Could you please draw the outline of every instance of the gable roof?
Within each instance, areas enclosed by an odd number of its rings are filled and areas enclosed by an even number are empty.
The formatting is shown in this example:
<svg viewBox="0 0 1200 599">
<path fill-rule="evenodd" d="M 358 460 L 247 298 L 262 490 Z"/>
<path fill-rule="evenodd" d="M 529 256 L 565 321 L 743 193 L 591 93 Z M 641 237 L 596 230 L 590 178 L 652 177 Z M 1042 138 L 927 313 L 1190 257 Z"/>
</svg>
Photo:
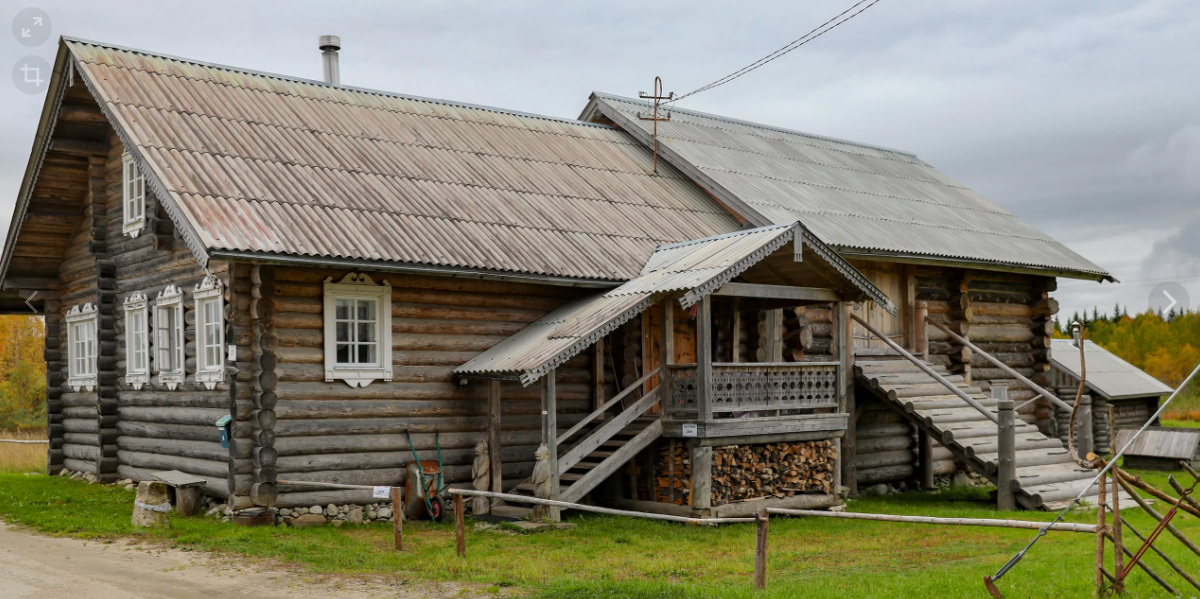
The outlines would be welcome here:
<svg viewBox="0 0 1200 599">
<path fill-rule="evenodd" d="M 1087 372 L 1087 387 L 1109 399 L 1116 400 L 1138 397 L 1159 397 L 1171 394 L 1173 389 L 1090 340 L 1084 340 Z M 1069 339 L 1051 339 L 1051 360 L 1052 366 L 1065 372 L 1078 380 L 1080 371 L 1080 361 L 1079 348 Z"/>
<path fill-rule="evenodd" d="M 678 301 L 683 308 L 689 308 L 775 252 L 784 251 L 790 243 L 793 261 L 820 261 L 835 279 L 829 287 L 846 290 L 840 298 L 853 301 L 872 300 L 894 315 L 897 311 L 891 301 L 865 277 L 798 223 L 765 227 L 659 247 L 649 259 L 639 276 L 612 290 L 568 303 L 552 312 L 455 369 L 455 374 L 467 376 L 516 376 L 527 386 L 642 312 L 666 293 L 684 292 Z"/>
<path fill-rule="evenodd" d="M 976 264 L 1044 271 L 1048 274 L 1100 280 L 1114 280 L 1106 271 L 908 152 L 834 139 L 672 107 L 669 121 L 657 123 L 660 156 L 682 171 L 755 226 L 800 220 L 825 242 L 846 253 Z M 637 114 L 649 110 L 645 101 L 596 92 L 580 117 L 590 121 L 601 115 L 650 145 L 653 122 L 638 119 Z"/>
<path fill-rule="evenodd" d="M 614 127 L 329 84 L 168 56 L 65 37 L 55 77 L 83 80 L 203 265 L 211 257 L 303 258 L 356 263 L 420 265 L 483 273 L 514 273 L 615 283 L 634 277 L 657 245 L 740 230 L 740 224 L 686 177 L 670 167 L 654 174 L 651 153 L 626 133 Z M 22 213 L 28 197 L 19 200 L 3 263 L 5 273 Z"/>
</svg>

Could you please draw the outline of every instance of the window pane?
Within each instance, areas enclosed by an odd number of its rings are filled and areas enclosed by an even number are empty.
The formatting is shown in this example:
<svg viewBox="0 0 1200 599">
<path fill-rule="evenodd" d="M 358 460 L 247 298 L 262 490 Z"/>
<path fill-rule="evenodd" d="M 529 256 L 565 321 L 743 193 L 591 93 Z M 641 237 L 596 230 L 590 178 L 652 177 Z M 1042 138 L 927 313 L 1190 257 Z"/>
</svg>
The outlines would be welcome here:
<svg viewBox="0 0 1200 599">
<path fill-rule="evenodd" d="M 350 336 L 350 332 L 351 328 L 349 323 L 343 322 L 336 322 L 336 342 L 342 343 L 351 341 Z"/>
<path fill-rule="evenodd" d="M 362 364 L 373 364 L 376 362 L 375 355 L 376 346 L 372 344 L 364 344 L 358 346 L 358 362 Z"/>
<path fill-rule="evenodd" d="M 335 308 L 336 318 L 339 320 L 345 320 L 351 318 L 351 306 L 352 300 L 342 299 L 336 300 Z"/>
<path fill-rule="evenodd" d="M 375 301 L 371 300 L 359 300 L 357 308 L 357 319 L 361 321 L 375 321 Z"/>
<path fill-rule="evenodd" d="M 357 327 L 357 337 L 356 341 L 363 343 L 373 343 L 376 341 L 375 334 L 375 326 L 373 322 L 362 323 L 360 322 Z"/>
<path fill-rule="evenodd" d="M 348 344 L 339 344 L 336 347 L 336 359 L 337 363 L 344 364 L 350 363 L 351 353 L 351 346 Z"/>
</svg>

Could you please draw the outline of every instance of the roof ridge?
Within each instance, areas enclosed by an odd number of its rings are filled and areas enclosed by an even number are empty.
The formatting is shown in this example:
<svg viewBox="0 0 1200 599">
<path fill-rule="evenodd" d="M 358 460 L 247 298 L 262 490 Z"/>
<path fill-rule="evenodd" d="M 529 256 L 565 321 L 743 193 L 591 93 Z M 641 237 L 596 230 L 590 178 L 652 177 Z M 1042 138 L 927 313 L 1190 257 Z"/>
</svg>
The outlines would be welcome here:
<svg viewBox="0 0 1200 599">
<path fill-rule="evenodd" d="M 384 96 L 455 107 L 492 112 L 514 116 L 559 122 L 564 124 L 594 127 L 605 129 L 617 129 L 613 126 L 579 120 L 483 105 L 360 87 L 332 84 L 322 81 L 300 77 L 204 61 L 162 53 L 70 36 L 61 36 L 65 42 L 88 45 L 160 58 L 199 66 L 304 84 L 372 95 Z"/>
<path fill-rule="evenodd" d="M 710 242 L 718 240 L 737 236 L 768 231 L 772 229 L 789 228 L 795 226 L 797 222 L 769 225 L 736 231 L 720 235 L 662 245 L 653 250 L 656 252 L 697 244 Z"/>
<path fill-rule="evenodd" d="M 690 115 L 729 123 L 775 131 L 813 139 L 837 143 L 879 151 L 904 155 L 919 160 L 917 154 L 904 150 L 816 134 L 740 119 L 671 106 L 668 110 Z M 638 104 L 644 104 L 636 99 L 600 91 L 592 91 L 594 95 L 604 98 Z"/>
</svg>

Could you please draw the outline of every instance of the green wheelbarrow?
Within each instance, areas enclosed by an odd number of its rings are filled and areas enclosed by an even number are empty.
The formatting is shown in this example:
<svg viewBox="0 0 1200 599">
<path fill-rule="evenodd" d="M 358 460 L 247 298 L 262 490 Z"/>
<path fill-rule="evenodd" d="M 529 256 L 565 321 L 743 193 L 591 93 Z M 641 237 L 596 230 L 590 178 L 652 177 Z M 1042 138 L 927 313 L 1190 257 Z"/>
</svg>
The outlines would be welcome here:
<svg viewBox="0 0 1200 599">
<path fill-rule="evenodd" d="M 429 519 L 440 523 L 446 516 L 446 502 L 441 493 L 448 487 L 444 482 L 442 467 L 442 455 L 440 447 L 440 434 L 435 430 L 435 443 L 437 450 L 437 460 L 420 460 L 416 452 L 407 429 L 405 434 L 414 459 L 407 464 L 405 475 L 405 498 L 403 507 L 406 518 Z"/>
</svg>

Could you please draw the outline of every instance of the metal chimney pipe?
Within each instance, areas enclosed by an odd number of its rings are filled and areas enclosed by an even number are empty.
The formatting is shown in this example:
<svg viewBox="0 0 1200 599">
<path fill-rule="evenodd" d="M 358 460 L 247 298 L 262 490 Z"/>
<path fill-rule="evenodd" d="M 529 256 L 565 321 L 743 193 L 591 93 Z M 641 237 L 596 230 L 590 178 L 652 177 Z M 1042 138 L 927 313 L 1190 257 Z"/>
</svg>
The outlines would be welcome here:
<svg viewBox="0 0 1200 599">
<path fill-rule="evenodd" d="M 341 48 L 340 37 L 336 35 L 323 35 L 319 37 L 319 48 L 322 52 L 323 78 L 325 82 L 336 85 L 340 84 L 339 63 L 338 52 Z"/>
</svg>

